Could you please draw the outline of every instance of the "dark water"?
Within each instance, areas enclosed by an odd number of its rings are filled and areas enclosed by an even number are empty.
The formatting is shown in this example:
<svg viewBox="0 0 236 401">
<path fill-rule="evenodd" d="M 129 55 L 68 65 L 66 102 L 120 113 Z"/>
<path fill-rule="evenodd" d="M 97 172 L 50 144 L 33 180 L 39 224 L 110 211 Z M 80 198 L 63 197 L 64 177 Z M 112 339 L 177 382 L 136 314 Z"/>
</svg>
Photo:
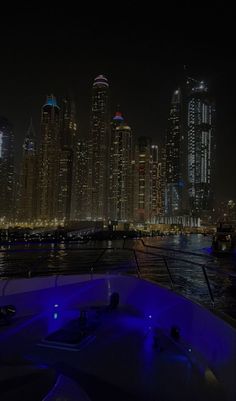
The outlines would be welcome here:
<svg viewBox="0 0 236 401">
<path fill-rule="evenodd" d="M 200 235 L 191 235 L 185 236 L 178 235 L 174 236 L 146 238 L 142 241 L 136 240 L 97 241 L 85 243 L 60 243 L 56 244 L 46 243 L 18 243 L 0 246 L 0 278 L 30 277 L 53 274 L 71 274 L 98 272 L 123 273 L 140 276 L 147 279 L 155 281 L 169 288 L 173 288 L 182 294 L 208 307 L 212 307 L 212 300 L 216 310 L 236 318 L 236 254 L 229 256 L 215 257 L 211 252 L 211 237 Z M 205 266 L 207 277 L 204 275 L 203 266 Z M 207 286 L 207 278 L 210 287 Z"/>
</svg>

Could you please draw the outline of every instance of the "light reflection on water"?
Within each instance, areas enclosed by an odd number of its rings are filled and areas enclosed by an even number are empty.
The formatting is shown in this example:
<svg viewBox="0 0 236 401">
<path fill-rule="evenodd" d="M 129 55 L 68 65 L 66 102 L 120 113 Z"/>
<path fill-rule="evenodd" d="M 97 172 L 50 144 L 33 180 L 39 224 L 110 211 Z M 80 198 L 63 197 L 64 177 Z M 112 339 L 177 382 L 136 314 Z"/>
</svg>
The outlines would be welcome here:
<svg viewBox="0 0 236 401">
<path fill-rule="evenodd" d="M 0 252 L 0 277 L 6 277 L 27 276 L 30 269 L 31 276 L 60 273 L 80 273 L 89 272 L 92 266 L 94 272 L 102 272 L 109 271 L 132 274 L 136 274 L 136 263 L 133 252 L 123 248 L 137 249 L 137 256 L 141 277 L 154 280 L 169 287 L 170 283 L 167 271 L 161 255 L 173 258 L 167 260 L 176 290 L 198 302 L 209 305 L 209 295 L 202 268 L 185 262 L 182 260 L 206 264 L 208 275 L 217 306 L 236 318 L 236 254 L 216 258 L 211 251 L 211 237 L 200 235 L 176 235 L 164 237 L 150 237 L 144 239 L 145 244 L 167 249 L 166 251 L 145 247 L 140 240 L 125 240 L 125 245 L 123 240 L 109 241 L 96 241 L 85 243 L 68 243 L 62 242 L 57 244 L 53 243 L 17 243 L 13 245 L 2 246 Z M 99 261 L 102 251 L 97 248 L 116 248 L 107 250 Z M 188 255 L 176 252 L 178 250 L 194 253 L 198 255 Z M 148 251 L 149 255 L 141 252 Z"/>
</svg>

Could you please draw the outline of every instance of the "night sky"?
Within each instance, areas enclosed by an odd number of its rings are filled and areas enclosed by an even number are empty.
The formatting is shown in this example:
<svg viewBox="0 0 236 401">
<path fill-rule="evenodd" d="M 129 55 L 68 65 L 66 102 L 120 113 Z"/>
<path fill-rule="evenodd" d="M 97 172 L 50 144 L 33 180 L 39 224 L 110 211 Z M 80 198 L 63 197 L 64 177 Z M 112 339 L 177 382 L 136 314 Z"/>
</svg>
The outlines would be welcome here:
<svg viewBox="0 0 236 401">
<path fill-rule="evenodd" d="M 218 198 L 236 198 L 236 124 L 235 120 L 236 78 L 236 68 L 234 34 L 235 14 L 226 1 L 221 8 L 214 2 L 169 2 L 165 8 L 156 2 L 156 10 L 149 4 L 127 1 L 126 3 L 116 2 L 102 6 L 97 2 L 82 10 L 79 1 L 76 9 L 72 2 L 65 2 L 64 8 L 55 2 L 42 2 L 40 7 L 29 2 L 21 3 L 21 6 L 1 10 L 0 38 L 1 48 L 0 81 L 0 114 L 8 118 L 14 125 L 17 143 L 16 152 L 18 161 L 20 158 L 21 146 L 31 115 L 36 129 L 39 132 L 40 109 L 45 100 L 46 95 L 52 93 L 58 97 L 69 94 L 73 95 L 77 103 L 79 124 L 81 135 L 85 137 L 88 133 L 88 126 L 91 86 L 94 78 L 101 73 L 107 77 L 111 86 L 112 112 L 119 103 L 128 124 L 132 127 L 135 136 L 145 135 L 151 136 L 156 143 L 162 144 L 167 123 L 169 105 L 172 92 L 177 86 L 183 75 L 183 66 L 186 65 L 189 75 L 206 81 L 216 101 L 217 115 L 217 182 L 216 193 Z"/>
</svg>

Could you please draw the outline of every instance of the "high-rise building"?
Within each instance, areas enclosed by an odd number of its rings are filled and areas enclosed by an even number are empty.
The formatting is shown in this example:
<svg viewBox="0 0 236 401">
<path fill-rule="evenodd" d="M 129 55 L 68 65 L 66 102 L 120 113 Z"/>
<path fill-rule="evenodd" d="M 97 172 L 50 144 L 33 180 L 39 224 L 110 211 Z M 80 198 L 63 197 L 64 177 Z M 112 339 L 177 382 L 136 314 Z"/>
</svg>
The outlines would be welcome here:
<svg viewBox="0 0 236 401">
<path fill-rule="evenodd" d="M 71 99 L 65 98 L 62 101 L 60 113 L 60 141 L 59 164 L 58 191 L 58 203 L 57 216 L 59 220 L 70 220 L 72 209 L 71 211 L 74 187 L 73 183 L 75 178 L 76 162 L 76 151 L 78 139 L 78 131 L 75 106 L 74 102 Z"/>
<path fill-rule="evenodd" d="M 179 215 L 182 211 L 182 190 L 183 186 L 182 171 L 183 145 L 182 144 L 184 137 L 182 133 L 183 128 L 182 125 L 182 117 L 181 93 L 180 89 L 176 89 L 172 97 L 169 117 L 168 120 L 168 126 L 166 134 L 165 148 L 166 154 L 165 199 L 165 215 Z"/>
<path fill-rule="evenodd" d="M 89 208 L 91 212 L 90 218 L 93 220 L 106 220 L 108 213 L 108 180 L 109 170 L 108 166 L 109 146 L 110 141 L 109 140 L 109 87 L 108 80 L 102 75 L 95 78 L 92 89 L 92 100 L 91 121 L 91 125 L 89 143 L 89 169 L 88 173 L 89 197 Z"/>
<path fill-rule="evenodd" d="M 160 163 L 158 163 L 158 184 L 159 194 L 158 198 L 159 212 L 162 217 L 165 213 L 166 195 L 166 150 L 165 146 L 163 146 L 160 152 Z"/>
<path fill-rule="evenodd" d="M 200 216 L 213 208 L 213 180 L 215 165 L 215 106 L 208 92 L 208 89 L 205 83 L 188 78 L 187 83 L 188 87 L 187 106 L 187 122 L 186 126 L 187 146 L 187 169 L 188 189 L 190 214 Z"/>
<path fill-rule="evenodd" d="M 36 142 L 36 138 L 34 130 L 31 119 L 30 125 L 23 143 L 23 151 L 21 167 L 19 185 L 19 198 L 17 210 L 18 219 L 22 222 L 32 222 L 36 219 L 37 199 L 37 194 L 36 190 L 37 186 L 37 165 Z"/>
<path fill-rule="evenodd" d="M 76 148 L 76 155 L 75 153 L 76 161 L 75 167 L 76 169 L 75 174 L 75 178 L 73 184 L 74 189 L 72 193 L 73 197 L 72 198 L 72 209 L 71 220 L 88 220 L 91 214 L 91 210 L 88 209 L 89 205 L 88 198 L 89 194 L 88 193 L 88 142 L 82 139 L 78 141 Z"/>
<path fill-rule="evenodd" d="M 192 78 L 185 78 L 180 88 L 175 91 L 172 97 L 165 144 L 165 182 L 164 211 L 166 216 L 191 215 L 202 217 L 206 211 L 207 212 L 212 209 L 213 189 L 214 162 L 215 158 L 215 106 L 210 96 L 206 85 L 202 81 L 198 81 Z"/>
<path fill-rule="evenodd" d="M 39 169 L 38 192 L 39 201 L 38 218 L 42 220 L 52 221 L 58 219 L 58 204 L 59 174 L 60 152 L 60 110 L 55 97 L 51 95 L 47 97 L 46 102 L 42 108 L 41 117 L 41 140 L 39 156 Z"/>
<path fill-rule="evenodd" d="M 110 158 L 109 189 L 109 219 L 121 222 L 131 221 L 133 217 L 133 191 L 132 168 L 133 149 L 132 132 L 130 127 L 125 123 L 121 113 L 117 111 L 111 123 L 111 135 Z"/>
<path fill-rule="evenodd" d="M 1 190 L 0 201 L 0 219 L 4 221 L 8 221 L 13 218 L 14 210 L 14 206 L 13 202 L 14 198 L 14 136 L 12 124 L 4 117 L 0 117 L 0 186 Z"/>
<path fill-rule="evenodd" d="M 151 187 L 150 185 L 151 193 L 151 201 L 150 218 L 151 222 L 155 222 L 156 216 L 159 215 L 160 211 L 159 200 L 160 196 L 159 179 L 159 171 L 158 167 L 159 163 L 158 152 L 158 146 L 156 145 L 152 145 L 151 148 L 151 161 L 150 159 L 151 164 L 150 168 L 151 180 Z"/>
<path fill-rule="evenodd" d="M 151 149 L 151 139 L 147 137 L 139 137 L 135 146 L 135 165 L 134 188 L 134 220 L 139 223 L 144 223 L 150 221 L 151 211 Z"/>
</svg>

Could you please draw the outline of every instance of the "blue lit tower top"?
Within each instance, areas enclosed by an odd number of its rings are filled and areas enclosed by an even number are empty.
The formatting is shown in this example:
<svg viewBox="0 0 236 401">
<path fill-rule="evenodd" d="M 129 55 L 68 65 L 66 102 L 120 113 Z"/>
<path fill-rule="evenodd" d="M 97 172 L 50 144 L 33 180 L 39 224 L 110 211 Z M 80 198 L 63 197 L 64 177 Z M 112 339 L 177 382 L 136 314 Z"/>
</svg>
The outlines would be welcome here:
<svg viewBox="0 0 236 401">
<path fill-rule="evenodd" d="M 107 78 L 103 75 L 100 75 L 96 77 L 93 84 L 93 88 L 98 87 L 106 87 L 108 88 L 109 86 Z"/>
<path fill-rule="evenodd" d="M 57 106 L 57 101 L 55 96 L 52 94 L 50 95 L 48 95 L 47 98 L 46 102 L 43 107 L 48 106 L 55 107 L 59 108 L 58 104 Z"/>
</svg>

